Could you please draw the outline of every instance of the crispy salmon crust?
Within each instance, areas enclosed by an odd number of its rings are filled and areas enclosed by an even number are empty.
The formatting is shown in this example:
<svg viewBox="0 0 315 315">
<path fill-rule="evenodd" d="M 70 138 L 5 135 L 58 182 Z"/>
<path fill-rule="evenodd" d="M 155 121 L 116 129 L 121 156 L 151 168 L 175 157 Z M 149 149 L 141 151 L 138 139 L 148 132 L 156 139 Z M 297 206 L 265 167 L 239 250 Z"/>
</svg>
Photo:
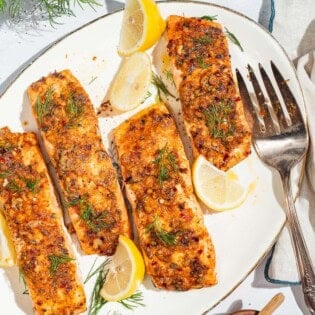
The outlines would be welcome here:
<svg viewBox="0 0 315 315">
<path fill-rule="evenodd" d="M 251 143 L 251 133 L 245 118 L 242 102 L 233 78 L 227 40 L 220 24 L 208 20 L 197 18 L 189 18 L 178 16 L 169 16 L 166 33 L 167 41 L 167 51 L 174 80 L 182 106 L 185 128 L 191 140 L 194 158 L 201 154 L 217 167 L 223 170 L 227 170 L 249 155 Z"/>
<path fill-rule="evenodd" d="M 114 141 L 117 151 L 118 159 L 126 189 L 127 196 L 131 204 L 134 218 L 146 267 L 146 271 L 151 277 L 156 287 L 171 290 L 185 290 L 212 285 L 216 283 L 215 265 L 215 251 L 208 232 L 203 221 L 203 214 L 193 193 L 189 164 L 172 115 L 168 111 L 164 104 L 160 103 L 142 111 L 122 124 L 114 130 Z"/>
<path fill-rule="evenodd" d="M 0 136 L 0 209 L 3 213 L 8 225 L 10 234 L 17 254 L 17 261 L 21 274 L 24 278 L 31 297 L 36 314 L 61 314 L 78 314 L 86 310 L 86 299 L 82 284 L 77 275 L 77 267 L 72 249 L 70 245 L 69 237 L 66 233 L 63 223 L 62 211 L 58 205 L 50 179 L 38 145 L 36 136 L 32 133 L 11 133 L 8 128 L 1 128 Z"/>
<path fill-rule="evenodd" d="M 130 229 L 126 208 L 117 178 L 116 172 L 108 155 L 104 149 L 100 135 L 97 118 L 90 100 L 87 94 L 79 82 L 68 69 L 60 72 L 53 73 L 32 84 L 28 89 L 28 94 L 33 112 L 48 155 L 56 172 L 64 201 L 67 208 L 82 249 L 84 253 L 89 254 L 112 255 L 115 251 L 120 233 L 129 237 Z"/>
</svg>

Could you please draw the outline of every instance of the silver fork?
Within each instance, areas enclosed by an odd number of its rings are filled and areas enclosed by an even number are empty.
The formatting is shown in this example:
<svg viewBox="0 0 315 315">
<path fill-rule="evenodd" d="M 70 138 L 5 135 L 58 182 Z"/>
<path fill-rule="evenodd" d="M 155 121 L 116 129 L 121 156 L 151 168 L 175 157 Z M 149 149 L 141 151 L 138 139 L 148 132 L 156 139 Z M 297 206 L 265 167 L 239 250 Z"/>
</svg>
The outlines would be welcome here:
<svg viewBox="0 0 315 315">
<path fill-rule="evenodd" d="M 286 82 L 275 65 L 271 61 L 271 68 L 286 107 L 284 111 L 270 79 L 263 67 L 259 64 L 260 75 L 268 95 L 264 95 L 263 91 L 252 68 L 248 66 L 249 77 L 255 93 L 251 96 L 256 100 L 252 101 L 246 85 L 240 71 L 236 70 L 240 93 L 243 101 L 246 114 L 250 124 L 252 125 L 253 143 L 259 157 L 264 162 L 278 171 L 282 180 L 285 197 L 285 207 L 287 219 L 297 262 L 300 278 L 304 295 L 305 302 L 311 314 L 315 314 L 315 277 L 310 258 L 303 237 L 297 216 L 291 191 L 290 180 L 291 169 L 300 162 L 307 152 L 308 144 L 308 133 L 300 110 L 297 103 Z M 267 104 L 268 97 L 271 104 L 271 109 Z"/>
</svg>

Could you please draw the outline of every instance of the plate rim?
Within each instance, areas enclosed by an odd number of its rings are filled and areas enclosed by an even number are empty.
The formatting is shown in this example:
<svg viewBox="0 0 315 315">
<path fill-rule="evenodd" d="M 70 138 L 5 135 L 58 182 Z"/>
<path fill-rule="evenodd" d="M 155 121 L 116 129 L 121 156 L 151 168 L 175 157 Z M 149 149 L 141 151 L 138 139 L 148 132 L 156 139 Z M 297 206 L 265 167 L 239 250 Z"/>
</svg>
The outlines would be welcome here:
<svg viewBox="0 0 315 315">
<path fill-rule="evenodd" d="M 102 15 L 80 26 L 61 36 L 41 49 L 12 73 L 0 84 L 0 88 L 4 84 L 3 90 L 0 90 L 0 100 L 12 86 L 32 64 L 62 41 L 73 34 L 95 23 L 100 20 L 112 15 L 116 14 L 124 10 L 124 8 L 120 8 Z M 288 63 L 289 64 L 299 88 L 299 92 L 304 103 L 300 105 L 305 109 L 305 100 L 301 85 L 297 75 L 296 69 L 293 62 L 289 57 L 287 52 L 276 38 L 263 26 L 251 18 L 240 12 L 225 6 L 209 2 L 189 0 L 157 0 L 156 4 L 170 4 L 178 3 L 208 6 L 224 10 L 243 18 L 252 23 L 262 31 L 265 35 L 273 40 L 281 50 Z M 266 257 L 277 240 L 286 223 L 286 219 L 285 218 L 277 234 L 270 240 L 270 244 L 256 262 L 235 285 L 228 290 L 225 295 L 205 311 L 200 314 L 205 315 L 211 310 L 228 297 L 248 276 L 252 272 L 257 268 Z M 300 176 L 298 185 L 299 188 L 304 175 L 304 166 L 303 171 Z"/>
</svg>

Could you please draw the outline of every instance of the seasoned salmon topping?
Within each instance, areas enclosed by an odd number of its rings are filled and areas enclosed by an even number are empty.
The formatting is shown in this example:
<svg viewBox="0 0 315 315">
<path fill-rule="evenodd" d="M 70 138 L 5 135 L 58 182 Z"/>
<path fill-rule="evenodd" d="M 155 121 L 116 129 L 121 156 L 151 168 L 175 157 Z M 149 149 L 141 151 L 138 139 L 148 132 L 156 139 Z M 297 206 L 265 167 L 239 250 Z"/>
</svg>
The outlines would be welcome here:
<svg viewBox="0 0 315 315">
<path fill-rule="evenodd" d="M 103 146 L 99 131 L 98 122 L 90 99 L 76 78 L 67 70 L 53 73 L 32 84 L 29 88 L 28 92 L 33 112 L 45 144 L 45 148 L 57 174 L 58 180 L 61 190 L 65 207 L 67 208 L 82 249 L 87 254 L 95 254 L 112 255 L 117 247 L 119 234 L 129 235 L 130 231 L 127 214 L 123 198 L 118 182 L 116 172 L 108 155 Z"/>
<path fill-rule="evenodd" d="M 145 260 L 147 273 L 152 276 L 152 280 L 157 287 L 172 290 L 186 290 L 216 284 L 214 249 L 207 230 L 204 225 L 202 212 L 194 196 L 190 174 L 190 167 L 179 136 L 173 116 L 168 112 L 164 104 L 160 103 L 139 113 L 114 130 L 114 140 L 117 150 L 123 178 L 125 182 L 127 195 L 132 207 L 135 221 L 140 240 L 140 244 Z"/>
<path fill-rule="evenodd" d="M 69 238 L 66 234 L 61 210 L 57 203 L 52 185 L 37 142 L 36 136 L 32 133 L 19 134 L 10 132 L 8 128 L 1 128 L 0 136 L 0 211 L 2 211 L 7 222 L 14 246 L 17 253 L 17 260 L 21 275 L 25 281 L 33 302 L 34 308 L 37 314 L 77 314 L 85 311 L 85 296 L 82 284 L 78 278 L 76 261 L 69 242 Z"/>
<path fill-rule="evenodd" d="M 170 60 L 171 70 L 181 101 L 185 126 L 188 134 L 191 138 L 194 156 L 203 155 L 218 168 L 226 170 L 245 158 L 250 152 L 251 135 L 245 117 L 241 100 L 234 82 L 226 37 L 220 24 L 212 21 L 195 18 L 188 18 L 176 16 L 170 16 L 168 20 L 167 33 L 167 53 Z"/>
</svg>

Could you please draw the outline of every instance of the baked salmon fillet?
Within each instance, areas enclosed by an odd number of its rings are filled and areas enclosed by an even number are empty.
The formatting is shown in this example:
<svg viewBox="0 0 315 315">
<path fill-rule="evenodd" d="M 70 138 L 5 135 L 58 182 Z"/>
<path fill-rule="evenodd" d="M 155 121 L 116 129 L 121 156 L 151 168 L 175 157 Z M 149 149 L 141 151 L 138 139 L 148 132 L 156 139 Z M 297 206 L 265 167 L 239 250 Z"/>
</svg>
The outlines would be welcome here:
<svg viewBox="0 0 315 315">
<path fill-rule="evenodd" d="M 113 131 L 114 141 L 127 195 L 131 205 L 136 228 L 138 233 L 140 247 L 143 254 L 147 272 L 151 277 L 156 287 L 171 290 L 185 290 L 209 286 L 216 283 L 215 262 L 215 253 L 213 245 L 203 220 L 203 214 L 193 193 L 189 162 L 186 157 L 173 117 L 162 102 L 142 111 L 122 124 Z"/>
<path fill-rule="evenodd" d="M 17 256 L 17 261 L 21 274 L 24 279 L 33 303 L 35 314 L 58 315 L 78 314 L 86 310 L 86 300 L 83 286 L 77 274 L 78 270 L 74 255 L 68 235 L 63 224 L 62 212 L 57 202 L 52 184 L 48 175 L 47 169 L 40 151 L 35 133 L 13 133 L 7 128 L 1 128 L 0 136 L 0 210 L 5 217 Z"/>
<path fill-rule="evenodd" d="M 225 171 L 249 155 L 251 144 L 251 133 L 245 118 L 242 102 L 235 83 L 233 77 L 227 39 L 219 23 L 199 18 L 190 18 L 179 16 L 169 16 L 167 24 L 167 28 L 162 41 L 166 42 L 165 47 L 165 55 L 163 59 L 166 74 L 172 78 L 181 102 L 185 129 L 191 141 L 193 156 L 203 155 L 218 168 Z"/>
<path fill-rule="evenodd" d="M 120 234 L 129 236 L 130 229 L 127 211 L 117 178 L 117 174 L 108 155 L 105 150 L 100 135 L 97 118 L 92 104 L 87 94 L 79 82 L 68 69 L 50 74 L 31 85 L 28 89 L 29 100 L 46 150 L 57 176 L 64 204 L 67 209 L 82 249 L 85 254 L 111 255 L 115 252 Z"/>
</svg>

